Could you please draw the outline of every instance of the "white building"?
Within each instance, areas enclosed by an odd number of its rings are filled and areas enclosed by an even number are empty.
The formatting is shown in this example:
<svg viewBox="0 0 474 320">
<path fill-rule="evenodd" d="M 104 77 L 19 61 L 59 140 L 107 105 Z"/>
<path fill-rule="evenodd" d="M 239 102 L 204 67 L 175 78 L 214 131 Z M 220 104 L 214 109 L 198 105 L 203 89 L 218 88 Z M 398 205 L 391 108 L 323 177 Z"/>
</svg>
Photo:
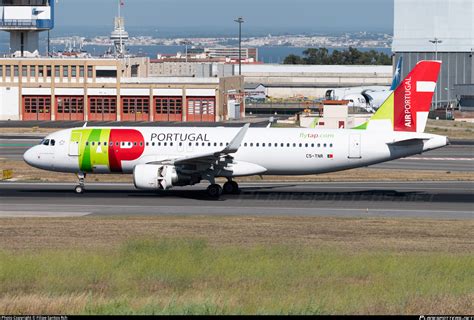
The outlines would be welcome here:
<svg viewBox="0 0 474 320">
<path fill-rule="evenodd" d="M 463 103 L 474 105 L 474 65 L 473 61 L 474 43 L 474 1 L 470 0 L 395 0 L 394 15 L 394 30 L 393 51 L 396 57 L 395 62 L 401 55 L 403 59 L 403 78 L 419 60 L 434 59 L 442 60 L 443 64 L 436 92 L 436 99 L 439 106 L 445 106 L 450 101 L 459 100 Z M 466 85 L 470 89 L 466 92 Z M 466 95 L 469 90 L 471 94 Z"/>
<path fill-rule="evenodd" d="M 388 86 L 392 81 L 392 66 L 352 65 L 284 65 L 262 64 L 249 64 L 247 65 L 242 65 L 242 75 L 244 75 L 246 83 L 263 84 L 267 90 L 266 95 L 273 98 L 290 98 L 295 97 L 324 98 L 327 90 L 337 88 L 363 86 Z"/>
</svg>

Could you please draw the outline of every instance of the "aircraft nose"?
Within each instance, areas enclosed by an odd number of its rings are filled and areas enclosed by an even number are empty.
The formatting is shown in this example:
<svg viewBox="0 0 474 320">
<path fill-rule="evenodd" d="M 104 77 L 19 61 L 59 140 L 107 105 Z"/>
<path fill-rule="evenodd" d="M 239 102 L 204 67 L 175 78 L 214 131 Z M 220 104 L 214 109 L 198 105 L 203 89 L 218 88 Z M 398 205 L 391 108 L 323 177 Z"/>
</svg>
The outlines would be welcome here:
<svg viewBox="0 0 474 320">
<path fill-rule="evenodd" d="M 32 147 L 25 152 L 23 156 L 24 161 L 31 166 L 35 166 L 35 162 L 37 161 L 37 154 L 35 150 L 34 151 L 35 147 Z"/>
</svg>

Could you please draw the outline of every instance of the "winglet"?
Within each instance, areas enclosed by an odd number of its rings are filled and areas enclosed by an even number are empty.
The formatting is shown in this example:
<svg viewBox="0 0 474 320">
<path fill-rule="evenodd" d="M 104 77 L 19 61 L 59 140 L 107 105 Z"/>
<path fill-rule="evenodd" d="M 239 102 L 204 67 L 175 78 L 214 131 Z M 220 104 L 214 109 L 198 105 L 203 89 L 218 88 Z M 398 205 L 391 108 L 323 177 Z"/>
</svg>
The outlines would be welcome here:
<svg viewBox="0 0 474 320">
<path fill-rule="evenodd" d="M 229 144 L 222 152 L 226 154 L 229 154 L 237 152 L 246 134 L 249 127 L 250 127 L 250 123 L 246 123 L 240 130 L 237 134 Z"/>
</svg>

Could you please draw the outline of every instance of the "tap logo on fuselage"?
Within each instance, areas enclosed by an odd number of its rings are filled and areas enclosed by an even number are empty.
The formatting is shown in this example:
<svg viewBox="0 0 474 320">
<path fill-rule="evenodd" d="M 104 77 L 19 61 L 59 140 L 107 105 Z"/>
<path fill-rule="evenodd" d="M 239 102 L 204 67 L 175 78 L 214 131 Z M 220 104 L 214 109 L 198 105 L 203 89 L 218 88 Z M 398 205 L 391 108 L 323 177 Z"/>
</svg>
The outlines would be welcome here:
<svg viewBox="0 0 474 320">
<path fill-rule="evenodd" d="M 72 133 L 71 143 L 79 143 L 79 153 L 78 158 L 80 170 L 84 172 L 92 172 L 100 170 L 107 170 L 111 172 L 123 172 L 123 161 L 133 161 L 139 159 L 145 150 L 145 139 L 140 131 L 133 129 L 116 129 L 84 128 L 86 129 L 73 130 Z"/>
</svg>

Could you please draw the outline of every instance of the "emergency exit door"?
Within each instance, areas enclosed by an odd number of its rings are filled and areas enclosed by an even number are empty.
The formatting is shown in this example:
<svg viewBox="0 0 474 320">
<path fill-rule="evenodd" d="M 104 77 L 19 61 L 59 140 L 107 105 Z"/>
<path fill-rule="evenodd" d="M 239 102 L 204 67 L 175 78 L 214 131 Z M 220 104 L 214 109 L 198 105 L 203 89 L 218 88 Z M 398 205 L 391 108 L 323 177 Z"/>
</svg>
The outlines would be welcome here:
<svg viewBox="0 0 474 320">
<path fill-rule="evenodd" d="M 69 156 L 79 156 L 80 154 L 79 142 L 81 141 L 82 133 L 76 132 L 72 132 L 71 137 L 69 144 Z"/>
<path fill-rule="evenodd" d="M 353 134 L 349 136 L 349 155 L 348 157 L 352 159 L 360 159 L 361 157 L 361 135 L 359 134 Z"/>
</svg>

